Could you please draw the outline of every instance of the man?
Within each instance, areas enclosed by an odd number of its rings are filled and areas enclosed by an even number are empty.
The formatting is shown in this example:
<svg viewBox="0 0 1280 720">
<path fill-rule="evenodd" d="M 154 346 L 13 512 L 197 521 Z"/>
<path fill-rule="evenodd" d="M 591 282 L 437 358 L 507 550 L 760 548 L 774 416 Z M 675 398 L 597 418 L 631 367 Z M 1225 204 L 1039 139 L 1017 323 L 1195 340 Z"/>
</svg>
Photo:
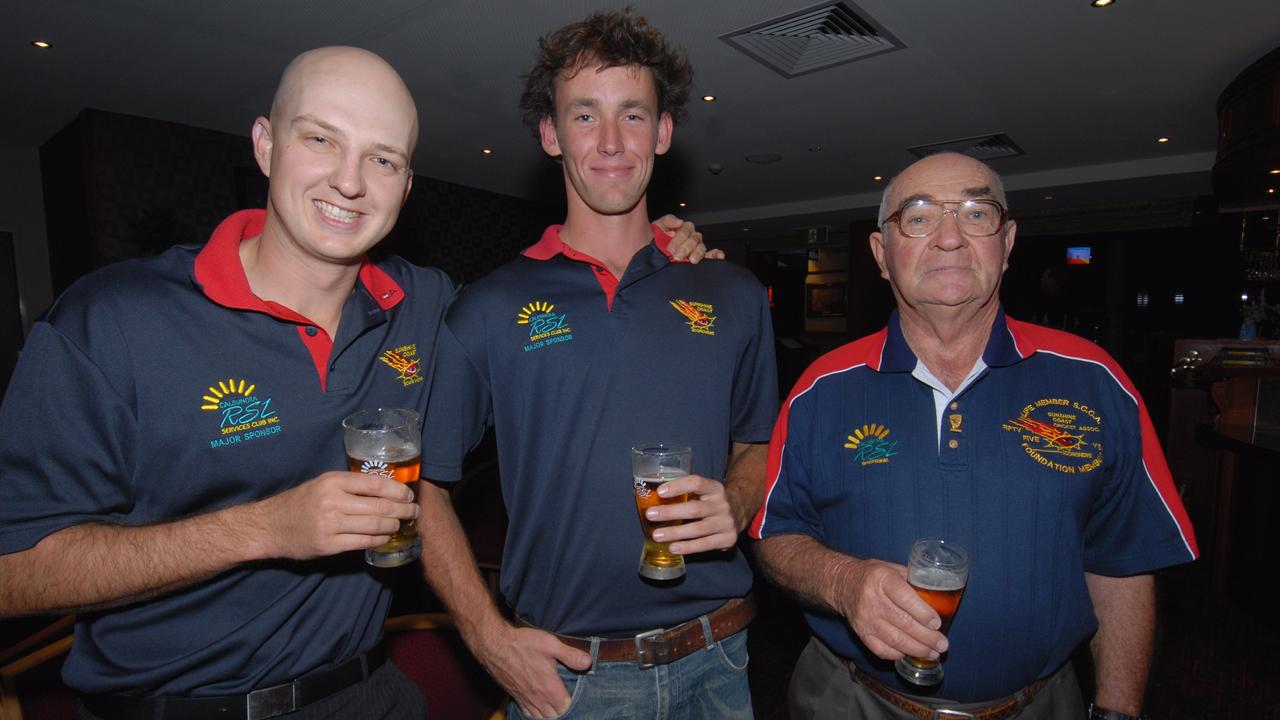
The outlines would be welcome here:
<svg viewBox="0 0 1280 720">
<path fill-rule="evenodd" d="M 985 718 L 1085 718 L 1068 657 L 1090 634 L 1098 681 L 1093 717 L 1124 718 L 1140 712 L 1154 629 L 1153 569 L 1195 559 L 1197 547 L 1144 406 L 1131 382 L 1104 351 L 1076 336 L 1015 321 L 1003 313 L 997 294 L 1016 233 L 999 179 L 988 166 L 962 155 L 940 153 L 904 170 L 886 189 L 870 247 L 897 300 L 887 329 L 830 352 L 807 370 L 784 405 L 770 445 L 767 498 L 751 528 L 765 573 L 808 605 L 807 619 L 815 633 L 795 669 L 791 692 L 793 718 L 967 716 Z M 966 548 L 972 561 L 967 588 L 947 636 L 939 632 L 941 618 L 910 588 L 904 563 L 914 539 L 938 536 Z M 892 662 L 905 655 L 936 659 L 944 652 L 944 678 L 934 691 L 908 685 L 896 678 Z"/>
<path fill-rule="evenodd" d="M 254 155 L 270 182 L 267 209 L 236 213 L 219 226 L 204 249 L 175 248 L 155 258 L 118 264 L 85 278 L 70 289 L 32 331 L 0 415 L 0 615 L 76 610 L 80 620 L 64 679 L 86 696 L 84 718 L 266 718 L 301 707 L 304 717 L 423 717 L 421 694 L 384 659 L 379 643 L 390 597 L 381 572 L 366 568 L 358 551 L 385 543 L 401 521 L 419 514 L 410 489 L 385 477 L 345 472 L 341 422 L 348 413 L 375 406 L 425 408 L 439 323 L 454 290 L 445 274 L 394 259 L 373 263 L 365 254 L 390 231 L 412 185 L 409 164 L 418 133 L 416 106 L 399 76 L 384 60 L 362 49 L 334 47 L 303 53 L 284 71 L 269 116 L 256 119 L 252 131 Z"/>
<path fill-rule="evenodd" d="M 516 617 L 506 620 L 483 585 L 444 488 L 424 485 L 421 494 L 425 574 L 453 614 L 469 647 L 512 696 L 511 717 L 615 717 L 663 713 L 667 717 L 751 718 L 744 629 L 752 614 L 750 571 L 734 543 L 762 497 L 764 446 L 776 407 L 776 379 L 765 291 L 747 272 L 727 263 L 677 264 L 666 254 L 666 237 L 646 222 L 646 192 L 655 157 L 666 152 L 690 87 L 691 72 L 685 59 L 639 17 L 598 13 L 543 38 L 539 57 L 527 80 L 521 108 L 546 152 L 562 162 L 568 201 L 567 218 L 521 256 L 460 293 L 442 329 L 438 377 L 427 413 L 433 432 L 424 448 L 424 476 L 443 482 L 458 479 L 464 454 L 478 442 L 490 416 L 496 428 L 503 494 L 510 519 L 500 586 Z M 692 446 L 694 474 L 668 482 L 661 495 L 689 500 L 649 511 L 652 520 L 683 519 L 684 525 L 656 530 L 652 538 L 687 556 L 687 576 L 667 584 L 646 582 L 636 572 L 643 538 L 632 495 L 630 448 L 657 440 Z"/>
</svg>

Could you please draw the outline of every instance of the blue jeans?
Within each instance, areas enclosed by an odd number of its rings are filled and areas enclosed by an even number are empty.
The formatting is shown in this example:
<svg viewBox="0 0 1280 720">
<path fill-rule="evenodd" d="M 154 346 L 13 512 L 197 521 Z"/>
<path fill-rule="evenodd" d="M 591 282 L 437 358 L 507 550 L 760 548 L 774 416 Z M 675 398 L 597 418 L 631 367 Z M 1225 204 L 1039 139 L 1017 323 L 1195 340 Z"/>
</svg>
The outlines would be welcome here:
<svg viewBox="0 0 1280 720">
<path fill-rule="evenodd" d="M 669 664 L 642 669 L 634 662 L 597 663 L 593 652 L 593 666 L 582 674 L 559 665 L 559 673 L 571 697 L 569 709 L 558 718 L 588 719 L 677 720 L 701 720 L 705 718 L 751 720 L 753 715 L 747 676 L 747 634 L 745 630 Z M 508 708 L 508 719 L 526 720 L 513 701 Z"/>
</svg>

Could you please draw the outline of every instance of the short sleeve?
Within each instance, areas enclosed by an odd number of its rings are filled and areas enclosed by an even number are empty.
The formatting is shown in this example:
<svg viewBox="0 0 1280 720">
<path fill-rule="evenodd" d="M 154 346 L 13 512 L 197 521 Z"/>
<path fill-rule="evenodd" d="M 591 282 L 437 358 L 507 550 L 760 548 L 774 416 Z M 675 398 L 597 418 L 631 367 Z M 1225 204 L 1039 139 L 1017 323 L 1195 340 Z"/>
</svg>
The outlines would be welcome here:
<svg viewBox="0 0 1280 720">
<path fill-rule="evenodd" d="M 32 328 L 0 409 L 0 537 L 0 554 L 27 550 L 45 536 L 71 525 L 124 518 L 133 504 L 132 469 L 135 465 L 137 423 L 123 365 L 128 363 L 127 349 L 118 346 L 113 352 L 94 354 L 122 367 L 116 374 L 93 363 L 83 349 L 45 321 Z"/>
</svg>

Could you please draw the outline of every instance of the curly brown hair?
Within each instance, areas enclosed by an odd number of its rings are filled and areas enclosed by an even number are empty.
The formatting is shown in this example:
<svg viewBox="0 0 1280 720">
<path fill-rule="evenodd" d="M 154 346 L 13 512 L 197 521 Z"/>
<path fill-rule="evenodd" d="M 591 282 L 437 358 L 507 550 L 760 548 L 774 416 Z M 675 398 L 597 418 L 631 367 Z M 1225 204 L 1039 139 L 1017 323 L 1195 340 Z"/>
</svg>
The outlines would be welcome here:
<svg viewBox="0 0 1280 720">
<path fill-rule="evenodd" d="M 555 80 L 562 71 L 570 77 L 587 67 L 609 67 L 642 66 L 651 70 L 655 83 L 659 112 L 669 113 L 676 124 L 685 118 L 685 107 L 692 85 L 693 71 L 683 50 L 669 46 L 663 36 L 642 17 L 633 16 L 629 7 L 619 12 L 596 12 L 580 22 L 575 22 L 539 39 L 539 52 L 534 64 L 524 76 L 525 87 L 520 99 L 523 122 L 537 137 L 539 124 L 543 117 L 555 118 Z"/>
</svg>

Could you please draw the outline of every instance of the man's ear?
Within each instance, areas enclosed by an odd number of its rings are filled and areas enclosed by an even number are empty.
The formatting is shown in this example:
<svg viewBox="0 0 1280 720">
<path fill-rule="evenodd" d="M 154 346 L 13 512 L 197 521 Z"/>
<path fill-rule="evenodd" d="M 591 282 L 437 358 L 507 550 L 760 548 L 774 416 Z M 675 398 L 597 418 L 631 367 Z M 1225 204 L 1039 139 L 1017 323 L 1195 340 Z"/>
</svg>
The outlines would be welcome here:
<svg viewBox="0 0 1280 720">
<path fill-rule="evenodd" d="M 661 113 L 658 125 L 658 136 L 655 151 L 655 155 L 662 155 L 666 153 L 671 146 L 674 128 L 674 122 L 669 112 Z"/>
<path fill-rule="evenodd" d="M 255 120 L 251 132 L 254 156 L 260 169 L 265 176 L 270 177 L 271 159 L 271 153 L 273 145 L 272 133 L 270 121 L 265 117 L 260 116 Z"/>
<path fill-rule="evenodd" d="M 875 259 L 880 269 L 880 274 L 882 278 L 889 280 L 889 276 L 886 264 L 885 257 L 884 236 L 882 232 L 876 231 L 869 234 L 869 245 Z"/>
<path fill-rule="evenodd" d="M 551 157 L 558 157 L 563 154 L 559 146 L 558 137 L 554 120 L 548 116 L 544 116 L 539 122 L 539 131 L 542 149 Z"/>
</svg>

